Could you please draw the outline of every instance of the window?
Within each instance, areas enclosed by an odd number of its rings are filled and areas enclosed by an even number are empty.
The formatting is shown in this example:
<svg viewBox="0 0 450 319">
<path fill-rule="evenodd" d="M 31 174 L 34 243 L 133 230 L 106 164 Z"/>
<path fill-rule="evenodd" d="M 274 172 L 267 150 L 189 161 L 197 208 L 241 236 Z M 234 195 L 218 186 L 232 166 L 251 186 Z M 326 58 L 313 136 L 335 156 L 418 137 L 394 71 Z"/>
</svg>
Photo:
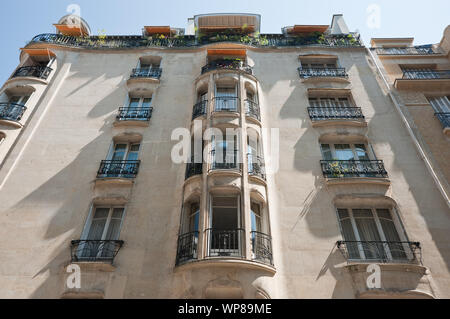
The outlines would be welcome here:
<svg viewBox="0 0 450 319">
<path fill-rule="evenodd" d="M 120 161 L 127 160 L 125 161 L 130 161 L 137 160 L 140 147 L 140 144 L 136 143 L 128 143 L 130 144 L 122 143 L 118 143 L 114 145 L 114 146 L 108 157 L 109 160 Z"/>
<path fill-rule="evenodd" d="M 208 96 L 208 92 L 201 92 L 203 93 L 199 93 L 197 98 L 197 102 L 202 102 L 207 101 Z"/>
<path fill-rule="evenodd" d="M 370 158 L 368 153 L 366 144 L 321 144 L 322 156 L 324 160 L 338 160 L 342 161 L 353 160 L 369 160 Z"/>
<path fill-rule="evenodd" d="M 130 178 L 134 178 L 138 172 L 140 162 L 138 159 L 140 144 L 136 143 L 117 143 L 112 146 L 108 155 L 106 161 L 102 161 L 102 163 L 98 173 L 98 177 L 111 177 Z"/>
<path fill-rule="evenodd" d="M 199 227 L 199 204 L 197 203 L 193 204 L 192 204 L 190 208 L 189 221 L 189 232 L 191 232 L 198 231 Z"/>
<path fill-rule="evenodd" d="M 122 112 L 121 117 L 122 119 L 126 119 L 147 118 L 149 115 L 149 110 L 151 107 L 152 102 L 152 98 L 150 97 L 131 97 L 128 101 L 124 112 Z"/>
<path fill-rule="evenodd" d="M 401 238 L 389 209 L 380 208 L 364 209 L 356 209 L 340 208 L 337 209 L 342 235 L 346 243 L 348 254 L 350 259 L 374 260 L 403 260 L 407 258 L 406 252 L 409 248 Z"/>
<path fill-rule="evenodd" d="M 251 205 L 251 231 L 254 232 L 262 232 L 262 221 L 260 205 L 254 202 L 252 202 Z M 253 239 L 255 235 L 253 233 L 252 238 Z"/>
<path fill-rule="evenodd" d="M 450 113 L 450 96 L 442 96 L 440 97 L 428 97 L 428 100 L 431 105 L 436 113 Z"/>
<path fill-rule="evenodd" d="M 216 139 L 214 135 L 212 138 L 212 152 L 211 150 L 212 158 L 212 169 L 229 169 L 238 167 L 238 145 L 237 136 L 235 135 L 230 138 L 230 136 L 226 136 L 227 140 L 220 139 Z"/>
<path fill-rule="evenodd" d="M 30 97 L 30 95 L 17 96 L 17 95 L 15 96 L 11 96 L 9 99 L 9 103 L 13 103 L 23 105 L 21 106 L 25 106 L 27 102 Z"/>
<path fill-rule="evenodd" d="M 306 63 L 302 62 L 301 64 L 303 69 L 332 69 L 337 68 L 337 66 L 336 62 L 332 63 L 331 62 L 325 63 L 320 63 L 322 62 L 316 63 Z"/>
<path fill-rule="evenodd" d="M 140 69 L 145 70 L 157 69 L 160 68 L 160 63 L 155 63 L 157 62 L 152 63 L 148 62 L 140 62 L 140 66 L 139 64 Z"/>
<path fill-rule="evenodd" d="M 78 248 L 79 254 L 78 258 L 101 259 L 103 258 L 108 259 L 114 257 L 114 254 L 116 245 L 114 241 L 118 240 L 121 227 L 124 215 L 124 207 L 96 207 L 92 215 L 89 219 L 81 239 L 82 241 Z"/>
<path fill-rule="evenodd" d="M 309 98 L 309 103 L 311 107 L 325 107 L 332 108 L 347 107 L 351 107 L 353 106 L 349 99 L 350 98 L 344 97 L 341 98 L 327 97 L 319 98 Z"/>
<path fill-rule="evenodd" d="M 240 196 L 212 196 L 211 201 L 210 220 L 209 239 L 209 256 L 241 256 L 241 240 L 243 231 L 240 227 L 240 204 L 239 206 Z"/>
<path fill-rule="evenodd" d="M 220 86 L 216 87 L 215 102 L 215 111 L 229 111 L 236 112 L 237 110 L 237 95 L 236 86 L 233 85 L 232 87 L 228 86 Z"/>
</svg>

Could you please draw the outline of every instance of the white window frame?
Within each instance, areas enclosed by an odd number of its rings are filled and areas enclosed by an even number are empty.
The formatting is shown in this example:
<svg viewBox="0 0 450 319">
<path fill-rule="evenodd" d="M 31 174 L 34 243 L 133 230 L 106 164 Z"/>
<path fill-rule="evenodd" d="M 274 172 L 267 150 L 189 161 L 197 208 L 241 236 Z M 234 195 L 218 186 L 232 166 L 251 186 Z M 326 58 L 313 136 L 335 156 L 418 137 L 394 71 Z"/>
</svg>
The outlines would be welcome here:
<svg viewBox="0 0 450 319">
<path fill-rule="evenodd" d="M 208 229 L 213 230 L 212 226 L 213 218 L 213 197 L 223 197 L 236 198 L 237 208 L 237 226 L 236 231 L 242 227 L 241 218 L 241 194 L 210 194 L 209 199 L 209 212 L 208 225 L 209 225 Z M 234 254 L 239 253 L 242 249 L 244 238 L 241 238 L 238 243 L 238 249 L 229 249 L 225 250 L 223 249 L 217 250 L 211 248 L 211 231 L 208 235 L 207 242 L 208 255 L 213 257 L 218 256 L 219 251 L 222 252 L 229 252 L 231 257 Z M 230 206 L 231 209 L 235 207 Z M 220 207 L 226 207 L 225 205 Z"/>
<path fill-rule="evenodd" d="M 359 233 L 357 227 L 355 219 L 353 215 L 353 210 L 358 209 L 366 210 L 370 210 L 371 212 L 377 228 L 378 234 L 380 236 L 380 240 L 384 242 L 389 242 L 387 241 L 378 216 L 377 209 L 379 210 L 384 209 L 389 211 L 391 217 L 395 227 L 397 233 L 399 237 L 402 242 L 407 242 L 409 241 L 402 223 L 395 209 L 396 208 L 380 207 L 346 207 L 340 206 L 336 208 L 336 214 L 340 231 L 343 241 L 348 240 L 344 238 L 344 233 L 339 214 L 339 209 L 347 211 L 352 227 L 353 234 L 357 243 L 360 259 L 349 259 L 350 261 L 354 261 L 367 260 L 364 251 L 363 247 L 361 244 L 361 238 Z M 404 244 L 404 251 L 408 260 L 414 259 L 413 258 L 410 247 Z M 389 246 L 384 247 L 387 254 L 388 259 L 392 261 L 393 259 L 390 250 Z"/>
<path fill-rule="evenodd" d="M 138 107 L 137 105 L 136 108 L 141 108 L 143 107 L 144 99 L 150 99 L 150 106 L 148 107 L 152 107 L 153 101 L 153 96 L 147 97 L 138 97 L 128 96 L 128 97 L 125 102 L 124 108 L 130 108 L 130 104 L 132 99 L 139 99 Z"/>
<path fill-rule="evenodd" d="M 129 152 L 130 152 L 131 146 L 135 145 L 139 145 L 138 156 L 139 159 L 139 154 L 141 153 L 142 147 L 142 143 L 140 142 L 124 142 L 116 141 L 118 142 L 113 141 L 110 146 L 107 156 L 106 160 L 112 160 L 112 157 L 114 153 L 116 145 L 121 144 L 125 144 L 126 146 L 126 148 L 124 152 L 124 157 L 120 160 L 125 161 L 128 156 Z"/>
<path fill-rule="evenodd" d="M 358 160 L 360 160 L 357 154 L 355 145 L 359 144 L 365 146 L 367 157 L 371 160 L 377 160 L 375 155 L 369 143 L 364 142 L 358 143 L 348 143 L 344 142 L 340 143 L 332 143 L 322 142 L 321 141 L 320 146 L 323 161 L 324 160 L 326 160 L 323 152 L 322 145 L 327 144 L 325 145 L 329 145 L 332 156 L 332 160 L 339 161 L 339 159 L 336 159 L 336 152 L 335 145 L 338 144 L 345 144 L 350 145 L 350 148 L 352 151 L 354 159 L 358 158 Z"/>
<path fill-rule="evenodd" d="M 107 220 L 106 220 L 102 235 L 100 240 L 105 240 L 106 235 L 110 224 L 113 212 L 115 208 L 122 208 L 123 210 L 120 226 L 119 227 L 118 237 L 119 239 L 126 213 L 126 205 L 98 205 L 92 204 L 90 208 L 89 214 L 87 219 L 81 236 L 81 240 L 86 240 L 89 233 L 96 210 L 100 208 L 104 208 L 109 209 Z"/>
</svg>

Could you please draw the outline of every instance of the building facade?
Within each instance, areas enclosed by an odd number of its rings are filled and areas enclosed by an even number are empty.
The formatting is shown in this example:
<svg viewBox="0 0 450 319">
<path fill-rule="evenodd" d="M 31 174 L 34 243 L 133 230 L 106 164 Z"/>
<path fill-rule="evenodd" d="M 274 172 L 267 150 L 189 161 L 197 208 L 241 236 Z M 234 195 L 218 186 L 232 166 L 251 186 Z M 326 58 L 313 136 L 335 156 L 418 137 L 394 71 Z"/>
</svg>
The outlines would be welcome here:
<svg viewBox="0 0 450 319">
<path fill-rule="evenodd" d="M 415 133 L 422 128 L 428 133 L 429 120 L 411 111 L 418 129 L 411 132 L 405 123 L 410 123 L 391 98 L 399 88 L 382 82 L 386 72 L 383 58 L 365 47 L 357 34 L 349 31 L 341 15 L 334 15 L 330 25 L 299 25 L 284 27 L 281 34 L 260 34 L 261 17 L 254 14 L 207 14 L 188 19 L 187 29 L 145 25 L 140 36 L 91 36 L 87 22 L 75 17 L 63 17 L 55 26 L 58 33 L 37 35 L 21 50 L 19 66 L 0 90 L 0 266 L 0 298 L 450 298 L 450 213 L 445 180 L 448 143 L 441 128 L 433 127 L 438 147 L 426 136 L 416 144 Z M 443 40 L 435 60 L 420 63 L 448 63 L 448 40 Z M 367 284 L 371 269 L 380 270 L 380 285 Z M 449 94 L 446 81 L 435 81 L 440 98 Z M 71 276 L 80 269 L 80 287 L 71 285 Z M 180 148 L 183 138 L 192 148 Z M 421 145 L 430 145 L 423 157 Z M 437 105 L 443 98 L 429 102 Z"/>
</svg>

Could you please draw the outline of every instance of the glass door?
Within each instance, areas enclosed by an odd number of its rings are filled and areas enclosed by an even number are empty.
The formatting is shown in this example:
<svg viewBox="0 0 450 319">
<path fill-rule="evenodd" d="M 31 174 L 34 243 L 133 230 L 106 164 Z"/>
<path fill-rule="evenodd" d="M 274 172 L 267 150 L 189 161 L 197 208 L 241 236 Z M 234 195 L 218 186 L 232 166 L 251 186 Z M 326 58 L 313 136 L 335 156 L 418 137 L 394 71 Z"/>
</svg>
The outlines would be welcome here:
<svg viewBox="0 0 450 319">
<path fill-rule="evenodd" d="M 209 240 L 210 256 L 240 256 L 241 234 L 239 217 L 239 196 L 232 197 L 218 196 L 213 196 L 211 202 L 210 224 L 209 235 Z"/>
<path fill-rule="evenodd" d="M 228 88 L 230 87 L 217 87 L 216 89 L 215 102 L 215 111 L 224 111 L 237 112 L 237 100 L 236 87 Z"/>
</svg>

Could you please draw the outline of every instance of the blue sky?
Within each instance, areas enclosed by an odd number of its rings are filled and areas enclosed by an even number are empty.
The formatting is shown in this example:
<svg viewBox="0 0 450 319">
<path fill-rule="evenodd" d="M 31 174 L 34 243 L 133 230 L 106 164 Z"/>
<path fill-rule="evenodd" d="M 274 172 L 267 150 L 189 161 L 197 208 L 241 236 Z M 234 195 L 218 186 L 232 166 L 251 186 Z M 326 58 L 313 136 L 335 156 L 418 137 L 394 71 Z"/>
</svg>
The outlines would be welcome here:
<svg viewBox="0 0 450 319">
<path fill-rule="evenodd" d="M 415 44 L 437 43 L 441 40 L 444 28 L 450 23 L 450 0 L 431 0 L 427 1 L 415 0 L 344 0 L 340 1 L 332 0 L 175 0 L 61 0 L 2 0 L 0 6 L 0 27 L 3 37 L 3 44 L 0 53 L 0 84 L 5 82 L 19 62 L 19 48 L 24 46 L 35 34 L 55 32 L 52 24 L 67 13 L 67 7 L 71 4 L 78 4 L 81 9 L 81 16 L 89 23 L 93 35 L 103 31 L 107 34 L 140 34 L 143 25 L 169 25 L 175 27 L 186 27 L 187 18 L 203 13 L 234 12 L 259 13 L 262 17 L 261 33 L 279 33 L 282 26 L 298 24 L 329 24 L 334 13 L 342 13 L 351 31 L 358 30 L 367 45 L 372 37 L 415 37 Z M 380 22 L 378 29 L 367 23 L 369 16 L 367 9 L 373 3 L 380 9 Z"/>
</svg>

